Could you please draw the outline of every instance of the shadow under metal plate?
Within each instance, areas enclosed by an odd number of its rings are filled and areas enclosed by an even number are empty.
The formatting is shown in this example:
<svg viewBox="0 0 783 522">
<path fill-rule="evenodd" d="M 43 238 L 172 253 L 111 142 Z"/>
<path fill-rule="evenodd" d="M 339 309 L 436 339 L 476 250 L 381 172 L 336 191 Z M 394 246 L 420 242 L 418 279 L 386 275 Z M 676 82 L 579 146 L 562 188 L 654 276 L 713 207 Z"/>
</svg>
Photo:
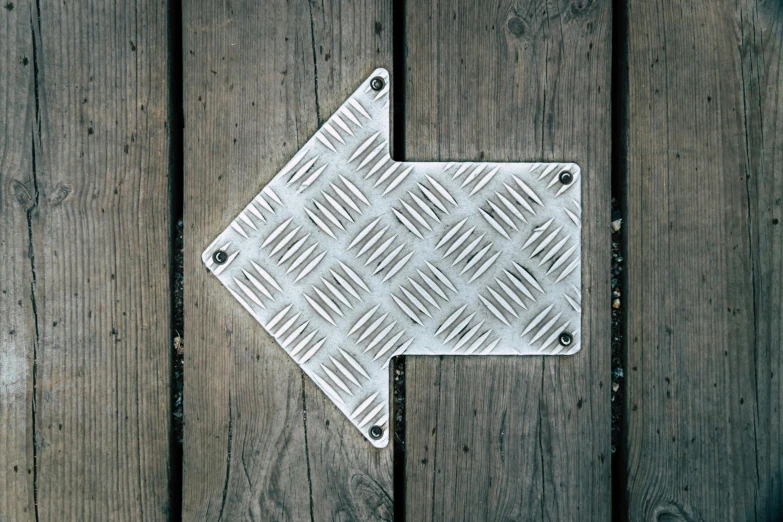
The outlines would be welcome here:
<svg viewBox="0 0 783 522">
<path fill-rule="evenodd" d="M 395 355 L 568 355 L 580 350 L 581 288 L 581 204 L 580 167 L 572 163 L 395 162 L 389 155 L 389 73 L 378 68 L 211 244 L 201 256 L 208 268 L 375 447 L 386 447 L 389 439 L 389 362 Z"/>
</svg>

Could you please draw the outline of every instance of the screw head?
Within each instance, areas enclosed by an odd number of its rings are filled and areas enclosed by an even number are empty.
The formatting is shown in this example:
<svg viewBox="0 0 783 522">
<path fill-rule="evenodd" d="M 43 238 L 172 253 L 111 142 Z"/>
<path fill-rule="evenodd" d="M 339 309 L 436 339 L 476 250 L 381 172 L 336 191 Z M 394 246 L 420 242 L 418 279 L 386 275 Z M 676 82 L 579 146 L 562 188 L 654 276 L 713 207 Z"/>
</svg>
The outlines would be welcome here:
<svg viewBox="0 0 783 522">
<path fill-rule="evenodd" d="M 573 339 L 571 334 L 567 332 L 562 332 L 559 337 L 559 341 L 562 346 L 568 346 L 572 344 L 573 340 Z"/>
<path fill-rule="evenodd" d="M 385 81 L 382 77 L 378 76 L 373 78 L 370 83 L 371 88 L 376 91 L 379 91 L 383 89 L 385 85 Z"/>
<path fill-rule="evenodd" d="M 568 171 L 564 171 L 560 173 L 559 178 L 560 182 L 566 185 L 570 184 L 573 180 L 573 175 Z"/>
<path fill-rule="evenodd" d="M 214 252 L 213 257 L 214 262 L 220 265 L 224 263 L 228 260 L 228 255 L 226 252 L 221 250 L 218 250 Z"/>
<path fill-rule="evenodd" d="M 383 434 L 383 428 L 377 425 L 375 425 L 370 428 L 369 433 L 370 435 L 373 439 L 377 440 L 381 438 Z"/>
</svg>

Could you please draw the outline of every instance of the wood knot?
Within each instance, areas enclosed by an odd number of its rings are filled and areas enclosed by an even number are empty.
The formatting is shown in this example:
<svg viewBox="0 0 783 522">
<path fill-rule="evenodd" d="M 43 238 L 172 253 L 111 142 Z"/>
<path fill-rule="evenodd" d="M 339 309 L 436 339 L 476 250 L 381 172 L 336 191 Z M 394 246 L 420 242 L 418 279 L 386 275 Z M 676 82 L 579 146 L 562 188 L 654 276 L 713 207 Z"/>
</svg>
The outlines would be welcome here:
<svg viewBox="0 0 783 522">
<path fill-rule="evenodd" d="M 574 14 L 580 14 L 588 11 L 594 7 L 594 0 L 571 0 L 569 7 L 570 12 Z"/>
<path fill-rule="evenodd" d="M 516 16 L 512 16 L 507 23 L 508 30 L 516 37 L 522 37 L 525 32 L 525 25 L 522 19 Z"/>
<path fill-rule="evenodd" d="M 340 492 L 343 495 L 350 499 L 356 510 L 357 520 L 391 520 L 394 509 L 393 504 L 386 491 L 385 487 L 373 478 L 369 476 L 359 473 L 355 473 L 350 477 L 347 489 Z"/>
<path fill-rule="evenodd" d="M 561 15 L 565 23 L 579 18 L 595 8 L 596 4 L 595 0 L 567 0 L 561 11 Z"/>
<path fill-rule="evenodd" d="M 660 506 L 655 510 L 652 518 L 653 522 L 703 522 L 701 517 L 695 516 L 687 511 L 682 505 L 674 502 L 664 506 Z"/>
<path fill-rule="evenodd" d="M 34 206 L 34 200 L 31 194 L 26 185 L 17 180 L 12 180 L 11 185 L 12 192 L 16 201 L 22 206 L 26 209 L 28 209 Z"/>
<path fill-rule="evenodd" d="M 661 513 L 656 516 L 655 521 L 658 522 L 681 522 L 686 520 L 677 514 L 669 513 Z"/>
<path fill-rule="evenodd" d="M 58 184 L 54 191 L 48 196 L 48 200 L 50 205 L 55 206 L 59 204 L 66 199 L 68 195 L 72 192 L 72 187 L 68 185 L 62 184 Z"/>
</svg>

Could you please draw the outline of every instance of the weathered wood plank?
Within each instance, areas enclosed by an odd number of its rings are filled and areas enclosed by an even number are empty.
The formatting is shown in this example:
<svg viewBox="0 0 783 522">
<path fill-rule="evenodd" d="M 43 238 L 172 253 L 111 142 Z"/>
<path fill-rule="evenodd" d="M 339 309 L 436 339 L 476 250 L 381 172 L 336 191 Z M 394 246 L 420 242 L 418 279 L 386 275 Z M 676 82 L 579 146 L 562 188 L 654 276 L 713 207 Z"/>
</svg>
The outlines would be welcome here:
<svg viewBox="0 0 783 522">
<path fill-rule="evenodd" d="M 741 2 L 741 48 L 743 89 L 747 135 L 745 158 L 750 221 L 751 272 L 753 276 L 755 365 L 757 412 L 755 435 L 755 456 L 757 465 L 758 493 L 755 498 L 755 520 L 778 521 L 783 517 L 783 380 L 783 235 L 783 106 L 780 92 L 783 85 L 783 7 L 778 1 L 749 1 Z"/>
<path fill-rule="evenodd" d="M 262 4 L 225 5 L 204 1 L 184 5 L 185 207 L 185 331 L 189 340 L 185 361 L 185 379 L 184 520 L 342 520 L 390 520 L 392 511 L 391 450 L 375 451 L 276 344 L 204 268 L 199 255 L 244 205 L 284 164 L 377 65 L 391 66 L 391 1 L 368 2 L 285 2 L 281 0 Z"/>
<path fill-rule="evenodd" d="M 393 485 L 392 444 L 380 451 L 372 447 L 313 382 L 306 377 L 305 386 L 308 422 L 307 430 L 314 513 L 314 520 L 390 521 L 393 517 Z M 372 0 L 360 2 L 341 0 L 327 0 L 320 2 L 310 0 L 315 54 L 315 69 L 318 75 L 317 88 L 317 116 L 319 121 L 327 119 L 374 69 L 380 66 L 386 67 L 392 75 L 392 0 Z M 307 139 L 315 128 L 308 127 L 302 138 Z"/>
<path fill-rule="evenodd" d="M 32 364 L 36 338 L 33 311 L 31 304 L 31 268 L 28 214 L 35 206 L 35 188 L 32 165 L 32 145 L 33 123 L 30 107 L 34 106 L 34 94 L 32 89 L 33 71 L 30 58 L 33 54 L 33 36 L 31 31 L 29 11 L 13 8 L 0 10 L 0 70 L 4 72 L 0 77 L 0 119 L 0 218 L 0 249 L 3 253 L 0 265 L 0 356 L 0 465 L 0 517 L 11 522 L 35 520 L 34 505 L 32 435 Z"/>
<path fill-rule="evenodd" d="M 634 0 L 629 3 L 629 125 L 627 188 L 628 285 L 627 362 L 627 439 L 629 520 L 766 520 L 778 520 L 783 512 L 783 451 L 781 327 L 783 228 L 779 225 L 783 187 L 783 109 L 779 94 L 782 83 L 783 14 L 777 1 L 650 2 Z"/>
<path fill-rule="evenodd" d="M 408 358 L 406 381 L 406 512 L 409 520 L 608 520 L 610 511 L 609 306 L 610 112 L 611 2 L 504 2 L 498 7 L 470 1 L 444 2 L 434 0 L 407 5 L 407 75 L 405 99 L 406 159 L 431 160 L 574 160 L 583 168 L 583 250 L 583 350 L 575 356 L 562 358 Z"/>
<path fill-rule="evenodd" d="M 14 42 L 4 52 L 9 89 L 4 91 L 6 129 L 3 159 L 3 220 L 10 219 L 17 242 L 10 245 L 16 281 L 10 282 L 22 312 L 12 312 L 15 331 L 11 364 L 2 369 L 20 373 L 11 377 L 11 409 L 18 422 L 3 429 L 15 442 L 1 451 L 20 451 L 17 429 L 28 446 L 21 453 L 2 457 L 20 459 L 18 474 L 27 482 L 0 495 L 19 495 L 10 511 L 13 520 L 167 520 L 170 380 L 169 203 L 168 181 L 169 151 L 167 62 L 168 45 L 166 5 L 159 2 L 113 3 L 99 1 L 71 4 L 41 2 L 8 2 L 2 10 L 4 42 Z M 29 245 L 18 244 L 25 210 L 29 209 Z M 6 204 L 15 193 L 19 204 Z"/>
</svg>

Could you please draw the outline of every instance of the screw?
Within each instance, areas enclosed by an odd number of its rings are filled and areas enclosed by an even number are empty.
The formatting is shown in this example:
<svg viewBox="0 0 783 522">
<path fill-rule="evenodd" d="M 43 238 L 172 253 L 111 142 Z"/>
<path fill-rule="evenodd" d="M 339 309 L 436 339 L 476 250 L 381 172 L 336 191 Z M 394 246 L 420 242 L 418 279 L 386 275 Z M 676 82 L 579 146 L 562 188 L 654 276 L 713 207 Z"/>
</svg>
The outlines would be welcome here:
<svg viewBox="0 0 783 522">
<path fill-rule="evenodd" d="M 219 265 L 224 263 L 228 260 L 228 256 L 226 252 L 221 250 L 218 250 L 214 252 L 213 256 L 213 260 Z"/>
<path fill-rule="evenodd" d="M 373 78 L 370 83 L 371 88 L 376 91 L 379 91 L 383 89 L 385 85 L 385 82 L 383 78 L 378 76 Z"/>
<path fill-rule="evenodd" d="M 564 332 L 562 333 L 561 333 L 559 337 L 559 341 L 562 346 L 568 346 L 572 344 L 573 340 L 573 339 L 570 333 Z"/>
<path fill-rule="evenodd" d="M 380 426 L 376 425 L 370 428 L 369 433 L 372 438 L 376 440 L 380 439 L 381 438 L 383 434 L 383 430 Z"/>
<path fill-rule="evenodd" d="M 573 180 L 573 175 L 568 171 L 564 171 L 560 173 L 559 178 L 560 182 L 566 185 L 570 184 Z"/>
</svg>

